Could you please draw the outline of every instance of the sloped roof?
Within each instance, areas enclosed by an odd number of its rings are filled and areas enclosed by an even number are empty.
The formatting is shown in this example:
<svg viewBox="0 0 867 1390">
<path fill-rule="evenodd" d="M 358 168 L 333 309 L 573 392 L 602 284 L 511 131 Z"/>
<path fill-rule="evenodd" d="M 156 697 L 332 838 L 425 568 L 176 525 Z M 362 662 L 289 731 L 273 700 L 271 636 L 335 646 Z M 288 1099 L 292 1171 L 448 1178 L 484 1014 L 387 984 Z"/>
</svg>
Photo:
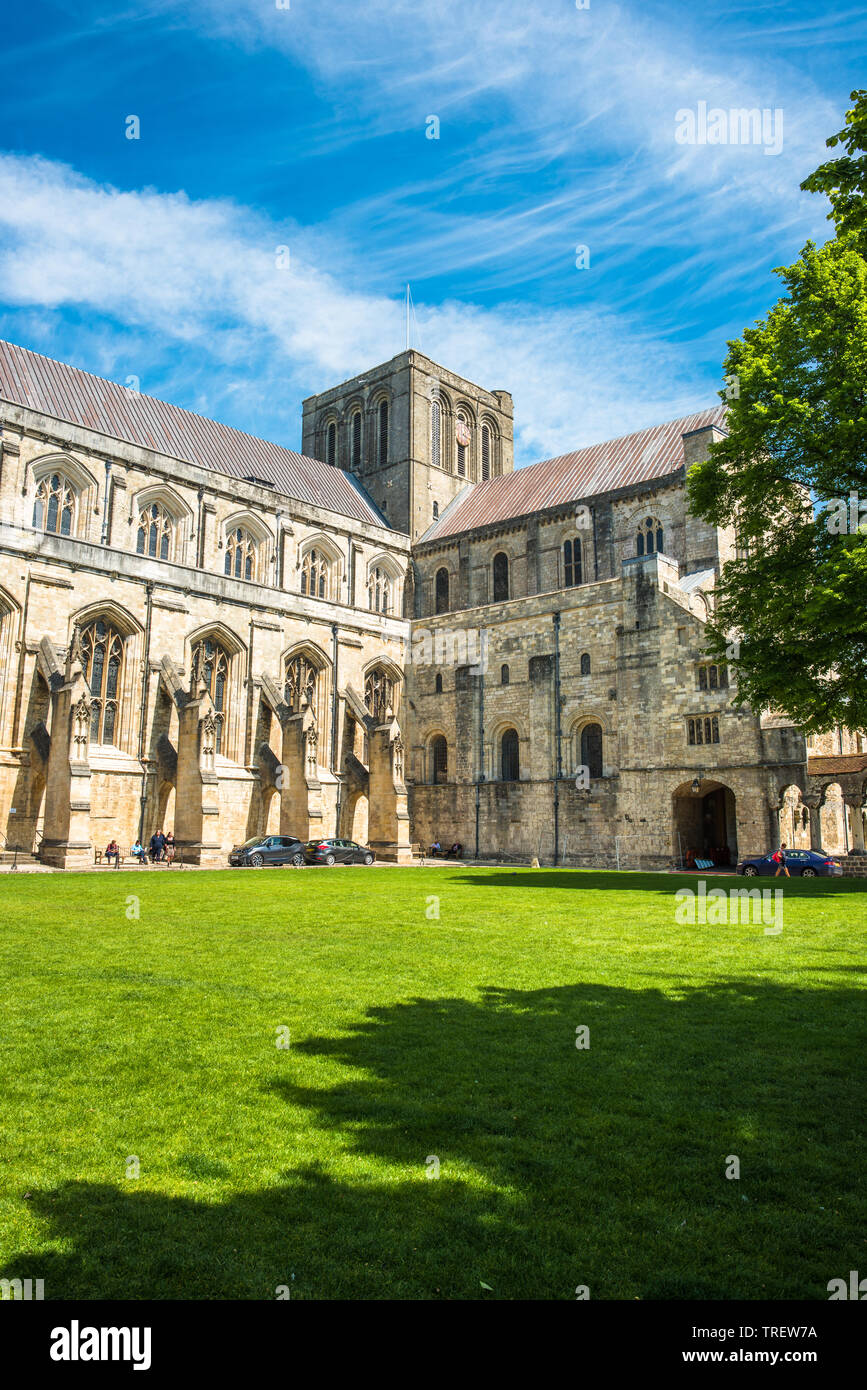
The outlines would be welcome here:
<svg viewBox="0 0 867 1390">
<path fill-rule="evenodd" d="M 422 542 L 436 541 L 480 526 L 507 521 L 564 503 L 575 502 L 635 484 L 660 479 L 677 472 L 684 465 L 682 435 L 712 425 L 723 427 L 726 408 L 721 404 L 691 415 L 554 458 L 545 460 L 470 486 L 456 498 L 434 525 L 421 537 Z"/>
<path fill-rule="evenodd" d="M 130 391 L 125 387 L 0 339 L 0 399 L 140 447 L 238 479 L 253 478 L 264 481 L 289 498 L 305 501 L 359 521 L 385 526 L 389 525 L 358 482 L 347 472 L 149 396 Z"/>
<path fill-rule="evenodd" d="M 842 755 L 808 755 L 807 762 L 808 773 L 812 775 L 822 775 L 867 772 L 867 753 L 861 753 Z"/>
</svg>

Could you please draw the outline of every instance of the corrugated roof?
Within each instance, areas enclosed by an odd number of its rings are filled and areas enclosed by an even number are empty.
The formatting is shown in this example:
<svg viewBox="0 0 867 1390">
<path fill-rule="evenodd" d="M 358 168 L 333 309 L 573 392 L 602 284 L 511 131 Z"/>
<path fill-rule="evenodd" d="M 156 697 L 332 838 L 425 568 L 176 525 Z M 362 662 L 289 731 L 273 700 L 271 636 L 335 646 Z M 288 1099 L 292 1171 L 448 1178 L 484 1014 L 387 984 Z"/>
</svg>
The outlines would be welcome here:
<svg viewBox="0 0 867 1390">
<path fill-rule="evenodd" d="M 437 540 L 489 524 L 503 522 L 561 504 L 578 501 L 638 483 L 659 479 L 676 472 L 684 465 L 682 435 L 712 425 L 723 426 L 726 408 L 722 405 L 536 464 L 467 487 L 421 539 L 425 542 Z"/>
<path fill-rule="evenodd" d="M 287 497 L 308 502 L 356 520 L 385 526 L 389 525 L 358 482 L 345 471 L 185 410 L 0 339 L 0 399 L 161 454 L 240 479 L 252 476 L 270 484 Z"/>
</svg>

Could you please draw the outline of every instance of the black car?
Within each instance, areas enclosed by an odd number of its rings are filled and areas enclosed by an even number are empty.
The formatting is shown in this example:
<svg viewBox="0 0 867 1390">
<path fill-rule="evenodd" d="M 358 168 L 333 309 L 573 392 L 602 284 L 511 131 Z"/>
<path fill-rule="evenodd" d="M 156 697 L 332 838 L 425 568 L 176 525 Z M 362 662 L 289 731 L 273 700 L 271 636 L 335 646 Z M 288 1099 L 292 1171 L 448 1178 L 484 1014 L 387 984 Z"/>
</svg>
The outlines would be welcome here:
<svg viewBox="0 0 867 1390">
<path fill-rule="evenodd" d="M 310 864 L 324 864 L 330 866 L 336 863 L 371 865 L 376 857 L 370 849 L 349 840 L 331 838 L 310 840 L 304 848 L 306 862 Z"/>
<path fill-rule="evenodd" d="M 820 876 L 842 876 L 843 870 L 839 863 L 825 853 L 805 850 L 787 850 L 785 850 L 785 865 L 791 876 L 815 877 Z M 748 877 L 761 876 L 775 876 L 780 866 L 772 857 L 773 852 L 766 856 L 741 862 L 737 867 L 737 873 Z"/>
<path fill-rule="evenodd" d="M 268 865 L 290 865 L 298 867 L 305 863 L 305 847 L 297 837 L 276 835 L 260 835 L 250 839 L 240 846 L 233 848 L 228 857 L 229 865 L 259 868 Z"/>
</svg>

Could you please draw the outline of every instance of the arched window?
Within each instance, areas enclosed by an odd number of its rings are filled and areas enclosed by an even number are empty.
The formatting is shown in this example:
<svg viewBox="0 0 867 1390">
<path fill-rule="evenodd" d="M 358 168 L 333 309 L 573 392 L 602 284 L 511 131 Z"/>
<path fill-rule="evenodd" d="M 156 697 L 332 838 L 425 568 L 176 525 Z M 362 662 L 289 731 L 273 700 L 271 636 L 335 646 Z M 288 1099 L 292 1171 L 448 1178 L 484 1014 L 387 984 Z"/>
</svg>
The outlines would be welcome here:
<svg viewBox="0 0 867 1390">
<path fill-rule="evenodd" d="M 637 556 L 649 555 L 663 550 L 664 533 L 661 523 L 651 517 L 646 517 L 643 522 L 639 524 L 636 540 L 636 552 Z"/>
<path fill-rule="evenodd" d="M 316 688 L 319 671 L 310 659 L 302 654 L 297 654 L 287 660 L 285 671 L 284 700 L 294 715 L 299 713 L 305 705 L 313 707 L 315 702 Z"/>
<path fill-rule="evenodd" d="M 44 477 L 38 485 L 35 496 L 33 514 L 33 528 L 66 537 L 72 534 L 75 515 L 76 492 L 72 485 L 62 472 L 56 472 Z"/>
<path fill-rule="evenodd" d="M 448 779 L 448 752 L 446 738 L 438 735 L 431 743 L 431 779 L 434 784 L 445 783 Z"/>
<path fill-rule="evenodd" d="M 248 530 L 238 526 L 227 536 L 224 566 L 225 574 L 231 577 L 252 581 L 256 578 L 256 544 Z"/>
<path fill-rule="evenodd" d="M 330 563 L 322 551 L 314 547 L 308 550 L 302 559 L 301 580 L 301 593 L 308 596 L 324 598 L 328 597 L 330 573 Z"/>
<path fill-rule="evenodd" d="M 386 465 L 388 460 L 389 406 L 387 400 L 382 400 L 379 405 L 378 412 L 378 425 L 379 429 L 378 444 L 378 460 L 380 467 Z"/>
<path fill-rule="evenodd" d="M 510 684 L 510 669 L 508 664 L 503 664 L 501 667 L 500 679 L 501 677 L 501 685 L 505 686 Z"/>
<path fill-rule="evenodd" d="M 442 407 L 440 399 L 436 398 L 431 403 L 431 459 L 433 466 L 442 467 Z"/>
<path fill-rule="evenodd" d="M 506 600 L 509 596 L 509 563 L 507 555 L 503 552 L 498 552 L 495 556 L 493 562 L 493 601 Z"/>
<path fill-rule="evenodd" d="M 369 580 L 369 610 L 386 614 L 392 612 L 392 585 L 390 576 L 385 570 L 378 566 L 371 570 Z"/>
<path fill-rule="evenodd" d="M 365 686 L 365 707 L 372 716 L 381 720 L 385 719 L 390 713 L 394 714 L 395 682 L 392 676 L 384 669 L 376 666 L 366 677 Z"/>
<path fill-rule="evenodd" d="M 217 642 L 207 638 L 199 641 L 193 649 L 193 670 L 198 672 L 209 693 L 215 709 L 216 723 L 214 750 L 218 756 L 222 752 L 224 737 L 224 725 L 228 710 L 228 688 L 230 661 L 228 654 Z"/>
<path fill-rule="evenodd" d="M 327 427 L 326 438 L 326 460 L 329 465 L 336 466 L 337 441 L 337 426 L 335 422 L 331 422 Z"/>
<path fill-rule="evenodd" d="M 114 745 L 118 725 L 120 687 L 123 659 L 123 638 L 109 622 L 99 618 L 86 627 L 81 635 L 84 674 L 92 696 L 90 739 L 93 744 Z"/>
<path fill-rule="evenodd" d="M 141 510 L 139 514 L 136 553 L 167 561 L 171 556 L 175 519 L 160 502 L 155 501 Z"/>
<path fill-rule="evenodd" d="M 443 691 L 443 678 L 441 673 L 437 673 L 435 679 L 435 693 L 440 695 Z"/>
<path fill-rule="evenodd" d="M 586 724 L 581 733 L 580 760 L 582 766 L 587 766 L 590 778 L 598 778 L 603 776 L 603 765 L 602 756 L 603 746 L 601 726 L 597 723 Z"/>
<path fill-rule="evenodd" d="M 501 777 L 503 781 L 515 781 L 519 779 L 519 741 L 517 732 L 513 729 L 509 729 L 502 734 L 501 745 Z"/>
<path fill-rule="evenodd" d="M 361 469 L 362 451 L 362 418 L 360 410 L 356 410 L 351 417 L 351 468 L 356 471 Z"/>
<path fill-rule="evenodd" d="M 449 574 L 447 569 L 443 567 L 437 571 L 435 581 L 435 612 L 439 614 L 449 611 Z"/>
<path fill-rule="evenodd" d="M 490 476 L 491 434 L 490 429 L 488 425 L 483 425 L 481 431 L 481 476 L 482 480 L 487 480 Z"/>
<path fill-rule="evenodd" d="M 582 676 L 591 674 L 591 661 L 590 654 L 585 652 L 581 654 L 580 663 L 580 673 Z"/>
<path fill-rule="evenodd" d="M 466 477 L 467 469 L 468 450 L 471 442 L 471 431 L 469 421 L 464 413 L 458 412 L 456 420 L 457 466 L 457 474 Z"/>
<path fill-rule="evenodd" d="M 576 539 L 567 539 L 564 543 L 564 566 L 565 586 L 570 587 L 582 585 L 582 553 L 581 540 Z"/>
</svg>

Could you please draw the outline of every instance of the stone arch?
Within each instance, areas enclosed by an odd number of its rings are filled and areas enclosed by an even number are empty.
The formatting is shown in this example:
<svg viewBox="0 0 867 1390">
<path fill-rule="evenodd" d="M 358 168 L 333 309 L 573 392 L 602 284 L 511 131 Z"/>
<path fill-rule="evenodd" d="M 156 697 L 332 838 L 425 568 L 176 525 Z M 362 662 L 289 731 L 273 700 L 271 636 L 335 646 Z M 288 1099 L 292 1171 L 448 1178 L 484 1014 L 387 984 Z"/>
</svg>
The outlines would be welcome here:
<svg viewBox="0 0 867 1390">
<path fill-rule="evenodd" d="M 779 841 L 791 849 L 809 849 L 811 845 L 810 823 L 809 810 L 803 798 L 803 788 L 796 782 L 791 782 L 780 791 L 780 804 L 778 812 L 779 828 Z"/>
<path fill-rule="evenodd" d="M 449 780 L 451 752 L 447 735 L 444 729 L 438 726 L 426 732 L 423 742 L 423 758 L 422 779 L 425 784 L 439 784 Z M 442 754 L 443 744 L 445 748 L 445 759 Z"/>
<path fill-rule="evenodd" d="M 68 625 L 68 648 L 72 641 L 75 628 L 85 634 L 94 624 L 103 623 L 117 634 L 122 645 L 119 679 L 114 699 L 105 703 L 115 705 L 114 727 L 111 739 L 112 745 L 131 754 L 136 751 L 137 717 L 140 706 L 141 675 L 140 656 L 143 640 L 143 630 L 139 622 L 122 606 L 111 600 L 104 600 L 86 605 L 71 615 Z M 92 731 L 92 742 L 98 742 L 105 724 L 100 717 L 101 712 L 96 714 Z M 91 693 L 95 701 L 99 700 L 102 692 L 91 688 Z"/>
<path fill-rule="evenodd" d="M 490 727 L 487 746 L 488 773 L 490 780 L 500 782 L 504 780 L 525 780 L 528 775 L 529 737 L 526 723 L 521 717 L 503 716 Z M 517 735 L 518 745 L 518 775 L 516 779 L 503 779 L 503 738 L 511 730 Z"/>
<path fill-rule="evenodd" d="M 321 734 L 326 732 L 330 722 L 329 715 L 332 674 L 332 664 L 330 658 L 323 649 L 309 639 L 294 642 L 280 657 L 280 689 L 286 702 L 295 714 L 300 712 L 300 704 L 297 709 L 290 698 L 290 667 L 299 657 L 315 669 L 315 685 L 312 704 L 312 710 Z"/>
<path fill-rule="evenodd" d="M 218 755 L 233 761 L 241 747 L 242 685 L 244 673 L 246 645 L 238 635 L 224 623 L 212 622 L 197 629 L 185 639 L 186 668 L 192 681 L 194 653 L 199 642 L 210 642 L 224 650 L 228 660 L 228 676 L 224 692 L 224 709 L 218 712 L 223 713 L 223 726 Z"/>
<path fill-rule="evenodd" d="M 571 760 L 572 775 L 574 776 L 579 768 L 586 765 L 582 755 L 582 742 L 585 730 L 591 726 L 598 726 L 601 732 L 601 748 L 602 770 L 599 775 L 604 776 L 614 760 L 611 756 L 613 733 L 609 717 L 605 713 L 592 709 L 583 711 L 572 719 L 569 728 L 567 745 Z"/>
<path fill-rule="evenodd" d="M 307 596 L 324 598 L 333 601 L 341 601 L 346 562 L 344 553 L 340 546 L 326 533 L 321 531 L 305 538 L 298 548 L 296 563 L 299 591 Z M 321 581 L 324 577 L 324 590 Z"/>
<path fill-rule="evenodd" d="M 681 783 L 672 790 L 672 857 L 682 863 L 689 850 L 697 858 L 712 859 L 715 865 L 723 867 L 736 865 L 738 853 L 737 838 L 737 807 L 735 794 L 730 786 L 713 778 L 702 777 L 697 770 L 694 778 Z"/>
<path fill-rule="evenodd" d="M 132 531 L 133 545 L 137 552 L 147 555 L 147 550 L 138 552 L 141 515 L 156 504 L 171 518 L 173 535 L 168 560 L 183 564 L 185 558 L 188 539 L 188 528 L 193 519 L 193 510 L 181 495 L 167 484 L 159 482 L 142 488 L 131 497 L 128 523 Z"/>
<path fill-rule="evenodd" d="M 399 717 L 403 679 L 403 672 L 396 662 L 383 653 L 368 662 L 363 669 L 364 703 L 370 713 L 381 722 L 386 718 L 387 710 L 378 706 L 376 711 L 371 709 L 369 702 L 369 682 L 379 674 L 385 677 L 390 684 L 392 717 Z"/>
</svg>

